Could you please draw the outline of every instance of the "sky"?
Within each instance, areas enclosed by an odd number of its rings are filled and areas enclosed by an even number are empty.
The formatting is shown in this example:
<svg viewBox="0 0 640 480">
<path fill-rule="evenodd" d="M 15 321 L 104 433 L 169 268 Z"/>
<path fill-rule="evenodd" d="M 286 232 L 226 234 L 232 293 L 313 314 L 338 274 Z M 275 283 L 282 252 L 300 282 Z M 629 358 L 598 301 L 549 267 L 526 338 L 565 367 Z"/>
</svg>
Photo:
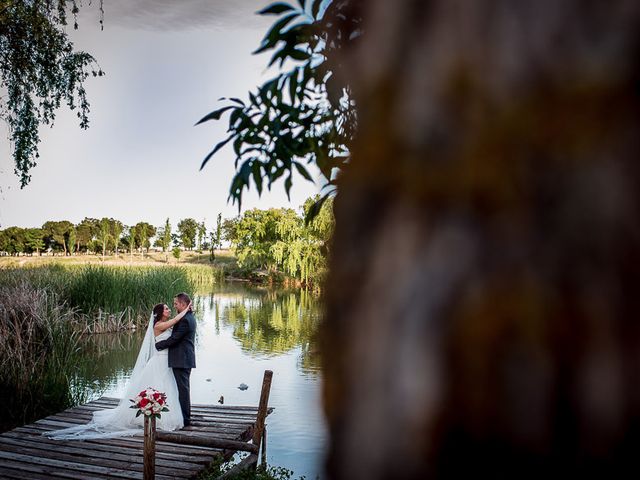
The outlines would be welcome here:
<svg viewBox="0 0 640 480">
<path fill-rule="evenodd" d="M 22 190 L 13 172 L 14 166 L 5 125 L 1 133 L 5 141 L 0 144 L 0 226 L 38 227 L 48 220 L 68 220 L 76 224 L 86 217 L 97 218 L 112 217 L 129 226 L 143 220 L 160 227 L 169 218 L 174 227 L 180 219 L 191 217 L 212 227 L 219 212 L 226 218 L 238 215 L 238 206 L 227 202 L 229 186 L 234 173 L 232 148 L 224 148 L 199 172 L 201 162 L 214 145 L 225 137 L 226 121 L 194 125 L 200 118 L 221 105 L 220 96 L 247 98 L 247 92 L 277 73 L 266 68 L 270 54 L 252 55 L 275 17 L 261 17 L 254 13 L 272 2 L 264 0 L 104 0 L 104 30 L 100 31 L 98 1 L 82 6 L 77 32 L 70 28 L 68 32 L 77 49 L 90 52 L 107 75 L 87 80 L 86 87 L 91 108 L 89 130 L 80 130 L 75 114 L 64 107 L 58 111 L 54 127 L 41 128 L 40 159 L 31 173 L 31 182 Z M 259 198 L 254 188 L 244 195 L 242 209 L 281 207 L 298 209 L 306 198 L 318 192 L 320 184 L 306 181 L 296 173 L 289 202 L 281 181 Z"/>
</svg>

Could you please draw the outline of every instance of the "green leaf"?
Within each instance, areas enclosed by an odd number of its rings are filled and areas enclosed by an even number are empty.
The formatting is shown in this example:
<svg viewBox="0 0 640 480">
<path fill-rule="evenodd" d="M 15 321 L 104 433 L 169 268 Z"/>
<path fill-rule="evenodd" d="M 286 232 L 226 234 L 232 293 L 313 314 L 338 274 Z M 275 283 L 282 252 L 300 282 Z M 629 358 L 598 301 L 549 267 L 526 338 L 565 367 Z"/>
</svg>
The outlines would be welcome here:
<svg viewBox="0 0 640 480">
<path fill-rule="evenodd" d="M 257 161 L 254 161 L 252 167 L 253 178 L 259 195 L 261 195 L 262 191 L 263 177 L 262 179 L 261 170 L 261 163 Z"/>
<path fill-rule="evenodd" d="M 313 0 L 311 11 L 311 13 L 312 17 L 316 20 L 318 20 L 318 14 L 322 1 L 323 0 Z"/>
<path fill-rule="evenodd" d="M 279 58 L 281 61 L 280 65 L 282 66 L 286 58 L 289 49 L 287 45 L 285 45 L 278 51 L 273 55 L 269 62 L 268 67 L 271 67 Z"/>
<path fill-rule="evenodd" d="M 274 47 L 278 42 L 281 38 L 282 32 L 281 34 L 282 29 L 286 27 L 293 19 L 300 15 L 297 13 L 293 13 L 284 17 L 274 24 L 267 34 L 264 37 L 262 45 L 255 51 L 252 53 L 257 54 Z"/>
<path fill-rule="evenodd" d="M 233 112 L 232 112 L 229 118 L 229 123 L 230 127 L 235 126 L 238 120 L 242 114 L 242 109 L 238 108 L 235 108 L 237 109 Z"/>
<path fill-rule="evenodd" d="M 296 94 L 298 83 L 297 79 L 298 75 L 298 69 L 296 68 L 295 67 L 289 76 L 289 92 L 292 106 L 293 105 L 295 104 L 296 97 Z"/>
<path fill-rule="evenodd" d="M 298 171 L 304 178 L 313 183 L 315 183 L 312 178 L 311 176 L 303 165 L 296 161 L 293 162 L 293 163 Z"/>
<path fill-rule="evenodd" d="M 283 2 L 276 2 L 259 11 L 258 14 L 263 15 L 277 15 L 287 11 L 295 10 L 293 6 Z"/>
<path fill-rule="evenodd" d="M 219 120 L 222 114 L 223 113 L 228 110 L 233 108 L 237 108 L 238 107 L 231 106 L 228 106 L 221 108 L 210 113 L 205 116 L 194 125 L 198 125 L 204 122 L 211 120 Z"/>
<path fill-rule="evenodd" d="M 235 136 L 231 135 L 226 139 L 218 143 L 210 153 L 206 156 L 201 165 L 200 170 L 202 170 L 211 157 L 225 145 Z"/>
<path fill-rule="evenodd" d="M 285 189 L 289 202 L 290 200 L 290 192 L 292 185 L 292 175 L 290 174 L 285 180 Z"/>
<path fill-rule="evenodd" d="M 311 205 L 307 211 L 305 217 L 305 225 L 309 225 L 317 216 L 321 210 L 323 205 L 329 197 L 333 192 L 329 192 L 324 195 L 318 200 Z"/>
<path fill-rule="evenodd" d="M 289 51 L 289 57 L 295 60 L 304 61 L 309 59 L 310 58 L 310 54 L 308 52 L 304 51 L 294 48 Z"/>
</svg>

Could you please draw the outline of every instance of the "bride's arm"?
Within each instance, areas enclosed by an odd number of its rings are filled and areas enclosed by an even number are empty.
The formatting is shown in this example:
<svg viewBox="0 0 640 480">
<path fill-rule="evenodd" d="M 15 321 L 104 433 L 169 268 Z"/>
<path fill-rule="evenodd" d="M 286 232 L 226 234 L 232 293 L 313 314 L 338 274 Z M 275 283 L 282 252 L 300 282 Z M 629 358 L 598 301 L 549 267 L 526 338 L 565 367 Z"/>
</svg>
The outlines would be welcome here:
<svg viewBox="0 0 640 480">
<path fill-rule="evenodd" d="M 173 326 L 185 316 L 191 309 L 191 302 L 182 312 L 181 312 L 173 318 L 165 321 L 159 322 L 154 326 L 154 330 L 156 330 L 160 333 Z"/>
</svg>

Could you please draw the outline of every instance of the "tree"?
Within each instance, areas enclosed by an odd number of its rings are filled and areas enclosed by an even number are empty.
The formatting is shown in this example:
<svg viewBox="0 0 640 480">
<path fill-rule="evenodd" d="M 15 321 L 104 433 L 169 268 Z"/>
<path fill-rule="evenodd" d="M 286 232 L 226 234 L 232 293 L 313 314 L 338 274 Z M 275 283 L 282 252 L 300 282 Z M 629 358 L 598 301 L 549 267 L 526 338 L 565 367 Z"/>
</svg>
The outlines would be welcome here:
<svg viewBox="0 0 640 480">
<path fill-rule="evenodd" d="M 215 232 L 215 234 L 212 240 L 212 248 L 219 249 L 221 249 L 222 245 L 221 243 L 222 237 L 222 215 L 220 212 L 217 217 Z"/>
<path fill-rule="evenodd" d="M 197 226 L 197 248 L 199 253 L 202 253 L 203 243 L 204 239 L 206 239 L 206 228 L 204 220 Z"/>
<path fill-rule="evenodd" d="M 140 248 L 143 255 L 144 255 L 144 249 L 148 249 L 151 245 L 150 240 L 156 233 L 156 228 L 152 225 L 146 222 L 138 222 L 135 227 L 135 231 L 136 235 L 134 239 L 136 247 Z"/>
<path fill-rule="evenodd" d="M 234 217 L 236 218 L 225 219 L 222 223 L 222 236 L 224 240 L 231 243 L 238 239 L 237 231 L 237 227 L 241 217 Z"/>
<path fill-rule="evenodd" d="M 210 256 L 210 261 L 213 261 L 215 258 L 215 250 L 221 248 L 222 232 L 222 215 L 220 212 L 217 217 L 215 230 L 210 231 L 210 236 L 211 243 L 210 247 L 211 249 Z"/>
<path fill-rule="evenodd" d="M 0 230 L 0 252 L 5 253 L 9 253 L 9 238 L 5 230 Z"/>
<path fill-rule="evenodd" d="M 232 244 L 239 265 L 243 267 L 266 269 L 272 271 L 276 271 L 277 263 L 271 247 L 280 237 L 277 227 L 283 216 L 296 217 L 295 212 L 290 209 L 271 209 L 267 210 L 253 209 L 245 212 L 235 226 L 235 234 Z"/>
<path fill-rule="evenodd" d="M 187 218 L 180 221 L 177 226 L 180 238 L 182 245 L 185 249 L 190 250 L 194 248 L 198 227 L 198 223 L 192 218 Z"/>
<path fill-rule="evenodd" d="M 43 233 L 42 229 L 36 228 L 25 229 L 25 243 L 26 251 L 30 253 L 34 252 L 39 255 L 42 249 L 44 248 Z"/>
<path fill-rule="evenodd" d="M 86 251 L 90 250 L 89 246 L 91 241 L 97 237 L 99 228 L 99 220 L 91 218 L 85 218 L 75 227 L 76 233 L 76 251 Z"/>
<path fill-rule="evenodd" d="M 122 233 L 124 230 L 124 226 L 119 220 L 110 219 L 110 234 L 114 244 L 115 251 L 115 255 L 118 256 L 118 250 L 121 239 Z"/>
<path fill-rule="evenodd" d="M 131 226 L 127 228 L 127 233 L 124 239 L 128 247 L 130 254 L 130 260 L 133 261 L 133 252 L 136 246 L 136 238 L 138 237 L 137 228 L 136 226 Z"/>
<path fill-rule="evenodd" d="M 68 250 L 67 244 L 69 231 L 74 227 L 72 223 L 66 220 L 64 221 L 47 221 L 42 227 L 44 243 L 46 248 L 55 251 L 61 249 L 66 257 Z"/>
<path fill-rule="evenodd" d="M 92 56 L 84 52 L 74 50 L 65 30 L 67 25 L 67 14 L 69 7 L 74 19 L 74 28 L 79 3 L 74 0 L 40 1 L 20 0 L 5 0 L 0 7 L 0 75 L 2 88 L 6 92 L 0 117 L 7 123 L 15 167 L 15 174 L 19 177 L 21 186 L 26 186 L 30 179 L 30 171 L 35 165 L 38 157 L 39 129 L 41 125 L 53 125 L 57 110 L 64 101 L 71 110 L 77 109 L 81 128 L 86 129 L 88 125 L 89 104 L 86 97 L 84 82 L 89 75 L 99 76 L 104 75 Z"/>
<path fill-rule="evenodd" d="M 19 227 L 10 227 L 4 230 L 4 250 L 11 255 L 18 255 L 26 252 L 26 241 L 25 230 Z"/>
<path fill-rule="evenodd" d="M 179 261 L 181 255 L 181 251 L 180 247 L 176 246 L 174 248 L 173 246 L 172 253 L 173 255 L 176 260 Z"/>
<path fill-rule="evenodd" d="M 155 245 L 162 248 L 163 252 L 167 252 L 170 247 L 171 239 L 171 226 L 168 218 L 167 217 L 164 227 L 160 227 L 158 230 Z"/>
<path fill-rule="evenodd" d="M 67 239 L 68 251 L 69 255 L 73 255 L 76 245 L 76 230 L 75 226 L 72 226 L 69 230 L 67 235 Z"/>
<path fill-rule="evenodd" d="M 323 14 L 352 44 L 336 49 L 328 58 L 349 86 L 358 109 L 357 135 L 346 143 L 351 157 L 338 178 L 329 276 L 325 284 L 325 314 L 320 333 L 324 374 L 323 398 L 330 438 L 327 465 L 328 478 L 462 478 L 486 474 L 507 478 L 569 475 L 580 479 L 619 475 L 636 468 L 635 449 L 640 430 L 635 359 L 640 346 L 636 317 L 638 273 L 629 261 L 640 257 L 639 172 L 635 153 L 640 131 L 637 109 L 637 94 L 640 3 L 601 4 L 577 1 L 466 2 L 397 0 L 333 0 L 345 8 L 342 16 Z M 240 169 L 241 180 L 232 184 L 232 195 L 250 177 Z M 240 140 L 241 152 L 252 144 Z M 292 8 L 282 4 L 271 11 Z"/>
<path fill-rule="evenodd" d="M 108 244 L 112 238 L 111 231 L 111 219 L 105 217 L 100 220 L 99 225 L 99 229 L 96 236 L 96 240 L 101 243 L 102 251 L 102 257 L 105 257 Z"/>
</svg>

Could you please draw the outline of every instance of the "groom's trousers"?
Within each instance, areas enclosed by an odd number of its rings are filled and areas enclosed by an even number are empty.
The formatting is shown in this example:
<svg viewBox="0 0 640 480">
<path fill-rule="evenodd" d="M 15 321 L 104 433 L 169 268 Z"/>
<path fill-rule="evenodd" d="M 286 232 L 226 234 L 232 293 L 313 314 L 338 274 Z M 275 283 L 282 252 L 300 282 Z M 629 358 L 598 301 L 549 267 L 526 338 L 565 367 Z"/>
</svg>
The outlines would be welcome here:
<svg viewBox="0 0 640 480">
<path fill-rule="evenodd" d="M 177 386 L 180 405 L 185 426 L 187 426 L 190 422 L 190 380 L 191 368 L 173 368 L 173 371 Z"/>
</svg>

